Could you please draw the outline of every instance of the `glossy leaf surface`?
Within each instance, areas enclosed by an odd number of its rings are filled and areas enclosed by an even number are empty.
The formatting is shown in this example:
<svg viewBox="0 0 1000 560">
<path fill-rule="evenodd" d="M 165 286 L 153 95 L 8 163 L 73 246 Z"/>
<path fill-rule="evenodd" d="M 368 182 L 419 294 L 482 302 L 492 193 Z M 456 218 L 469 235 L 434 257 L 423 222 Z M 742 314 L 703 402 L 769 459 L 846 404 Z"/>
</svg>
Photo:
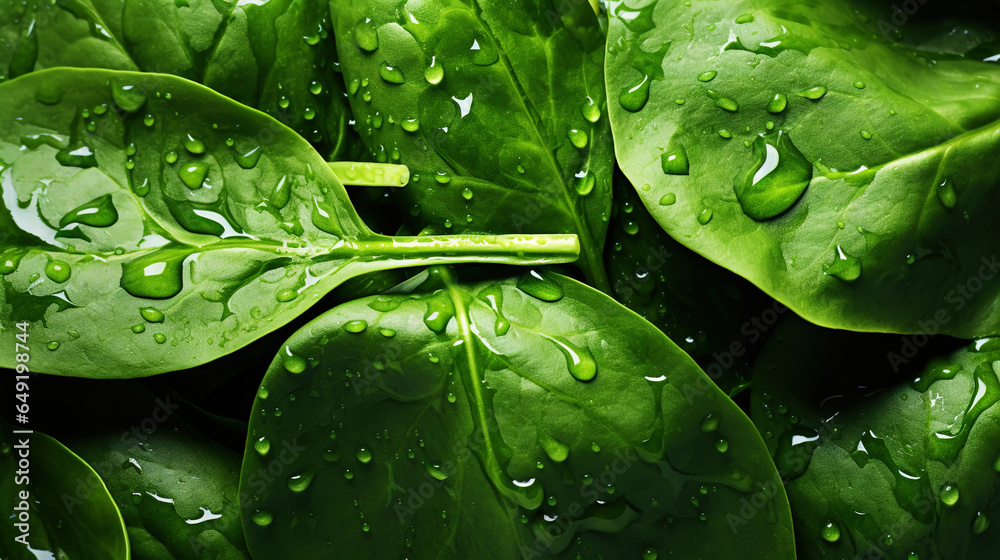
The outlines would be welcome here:
<svg viewBox="0 0 1000 560">
<path fill-rule="evenodd" d="M 755 368 L 752 415 L 785 479 L 794 519 L 799 559 L 856 558 L 975 560 L 991 557 L 1000 542 L 997 522 L 1000 517 L 1000 452 L 996 447 L 1000 431 L 1000 340 L 991 338 L 965 343 L 953 339 L 861 334 L 824 330 L 791 316 L 766 346 Z"/>
<path fill-rule="evenodd" d="M 789 513 L 764 446 L 743 413 L 662 333 L 606 296 L 565 277 L 534 271 L 518 278 L 457 283 L 446 269 L 416 276 L 390 294 L 354 301 L 329 311 L 294 335 L 274 359 L 254 403 L 240 489 L 253 497 L 243 514 L 249 548 L 257 560 L 316 555 L 331 549 L 360 557 L 515 558 L 670 558 L 794 558 Z"/>
<path fill-rule="evenodd" d="M 34 73 L 0 85 L 0 184 L 3 196 L 0 307 L 5 326 L 17 321 L 30 321 L 35 346 L 31 366 L 34 371 L 92 377 L 138 377 L 191 367 L 238 349 L 292 319 L 346 279 L 377 270 L 441 262 L 543 263 L 575 260 L 579 248 L 575 236 L 490 236 L 388 237 L 373 234 L 357 216 L 337 178 L 309 144 L 278 122 L 189 81 L 170 76 L 95 70 L 55 69 Z M 1 338 L 11 342 L 15 332 L 6 326 Z M 12 367 L 13 354 L 6 354 L 0 364 Z M 276 141 L 262 144 L 262 134 Z"/>
<path fill-rule="evenodd" d="M 815 324 L 856 330 L 913 333 L 939 309 L 947 309 L 953 319 L 941 331 L 963 337 L 1000 333 L 1000 265 L 994 241 L 1000 233 L 994 210 L 1000 202 L 1000 139 L 1000 66 L 949 52 L 912 51 L 892 42 L 878 28 L 892 13 L 884 4 L 842 0 L 821 3 L 751 0 L 732 2 L 660 0 L 615 4 L 609 33 L 607 75 L 611 117 L 619 163 L 634 185 L 652 185 L 638 194 L 663 228 L 679 242 L 744 277 Z M 935 22 L 939 35 L 952 27 Z"/>
</svg>

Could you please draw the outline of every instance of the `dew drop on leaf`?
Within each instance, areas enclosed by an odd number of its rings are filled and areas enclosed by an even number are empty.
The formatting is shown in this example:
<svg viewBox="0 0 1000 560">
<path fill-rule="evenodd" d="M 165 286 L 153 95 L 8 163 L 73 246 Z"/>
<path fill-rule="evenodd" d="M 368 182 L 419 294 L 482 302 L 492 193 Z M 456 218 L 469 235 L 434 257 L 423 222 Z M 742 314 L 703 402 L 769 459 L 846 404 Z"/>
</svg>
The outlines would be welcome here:
<svg viewBox="0 0 1000 560">
<path fill-rule="evenodd" d="M 821 536 L 824 540 L 828 542 L 833 543 L 838 541 L 840 537 L 840 530 L 838 525 L 832 522 L 829 522 L 825 525 L 824 525 L 821 531 Z"/>
<path fill-rule="evenodd" d="M 839 244 L 834 251 L 834 260 L 832 264 L 824 267 L 824 272 L 829 275 L 845 282 L 853 282 L 860 278 L 862 271 L 862 265 L 860 259 L 845 252 Z"/>
<path fill-rule="evenodd" d="M 772 114 L 779 114 L 783 112 L 787 106 L 787 97 L 781 93 L 776 93 L 765 109 Z"/>
<path fill-rule="evenodd" d="M 535 270 L 531 270 L 520 277 L 517 282 L 517 287 L 524 292 L 542 301 L 551 302 L 562 300 L 564 293 L 562 286 L 547 272 Z"/>
<path fill-rule="evenodd" d="M 45 273 L 48 278 L 54 282 L 63 283 L 70 279 L 72 270 L 69 264 L 63 261 L 57 260 L 50 260 L 45 267 Z"/>
<path fill-rule="evenodd" d="M 253 446 L 256 452 L 261 456 L 265 456 L 269 453 L 270 449 L 270 441 L 265 437 L 261 437 L 254 441 Z"/>
<path fill-rule="evenodd" d="M 156 308 L 152 307 L 146 307 L 140 309 L 140 314 L 142 318 L 148 322 L 153 323 L 161 323 L 164 321 L 165 317 L 164 313 L 160 310 Z"/>
<path fill-rule="evenodd" d="M 315 475 L 315 469 L 310 469 L 302 473 L 292 476 L 287 479 L 287 486 L 292 492 L 300 493 L 306 490 L 311 483 Z"/>
<path fill-rule="evenodd" d="M 358 22 L 354 29 L 355 42 L 360 49 L 367 52 L 373 52 L 379 49 L 379 41 L 376 27 L 372 21 L 367 18 Z"/>
<path fill-rule="evenodd" d="M 689 175 L 689 160 L 684 146 L 677 145 L 669 148 L 661 156 L 660 160 L 661 164 L 661 168 L 664 174 L 673 175 Z"/>
<path fill-rule="evenodd" d="M 273 520 L 273 515 L 269 511 L 265 510 L 256 510 L 251 516 L 252 521 L 257 525 L 263 527 L 270 525 Z"/>
<path fill-rule="evenodd" d="M 776 135 L 760 135 L 753 142 L 753 163 L 734 179 L 734 191 L 744 214 L 757 221 L 763 221 L 776 217 L 790 209 L 804 194 L 812 178 L 812 165 L 795 146 L 788 135 L 779 131 Z"/>
</svg>

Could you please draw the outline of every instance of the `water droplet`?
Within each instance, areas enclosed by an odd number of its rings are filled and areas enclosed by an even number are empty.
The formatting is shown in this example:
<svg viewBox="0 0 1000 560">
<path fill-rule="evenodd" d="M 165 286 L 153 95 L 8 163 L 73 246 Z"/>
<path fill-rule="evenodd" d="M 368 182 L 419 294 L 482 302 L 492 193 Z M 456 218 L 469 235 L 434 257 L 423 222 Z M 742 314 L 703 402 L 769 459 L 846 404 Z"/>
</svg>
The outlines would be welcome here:
<svg viewBox="0 0 1000 560">
<path fill-rule="evenodd" d="M 369 463 L 372 459 L 372 455 L 371 451 L 366 448 L 362 447 L 357 451 L 356 456 L 357 460 L 363 464 Z"/>
<path fill-rule="evenodd" d="M 569 140 L 577 149 L 583 149 L 587 146 L 589 138 L 586 131 L 575 129 L 571 129 L 567 134 Z"/>
<path fill-rule="evenodd" d="M 669 206 L 675 204 L 676 200 L 676 195 L 673 193 L 667 193 L 660 199 L 659 204 L 662 206 Z"/>
<path fill-rule="evenodd" d="M 834 260 L 832 264 L 824 267 L 825 273 L 846 282 L 852 282 L 857 280 L 862 275 L 862 265 L 859 258 L 850 255 L 843 251 L 842 247 L 839 244 L 834 251 Z"/>
<path fill-rule="evenodd" d="M 715 447 L 718 452 L 723 453 L 728 452 L 729 444 L 727 440 L 723 438 L 719 438 L 715 443 Z"/>
<path fill-rule="evenodd" d="M 745 215 L 759 221 L 768 220 L 785 212 L 799 200 L 807 188 L 812 177 L 812 165 L 793 144 L 789 136 L 781 131 L 775 135 L 758 136 L 754 141 L 753 148 L 754 163 L 734 180 L 734 190 Z"/>
<path fill-rule="evenodd" d="M 583 106 L 581 111 L 584 118 L 591 123 L 596 123 L 601 118 L 601 109 L 597 102 L 592 98 L 588 96 L 587 101 Z"/>
<path fill-rule="evenodd" d="M 261 386 L 258 391 L 256 396 L 260 399 L 264 400 L 268 398 L 269 394 L 269 392 L 265 387 Z"/>
<path fill-rule="evenodd" d="M 124 111 L 131 113 L 139 110 L 145 103 L 147 99 L 147 95 L 141 87 L 128 84 L 116 79 L 112 81 L 111 90 L 112 98 L 116 105 Z"/>
<path fill-rule="evenodd" d="M 59 150 L 56 155 L 56 160 L 63 166 L 87 168 L 97 167 L 96 153 L 88 146 L 79 146 Z"/>
<path fill-rule="evenodd" d="M 950 210 L 954 209 L 957 203 L 957 193 L 951 179 L 946 179 L 942 182 L 941 182 L 936 190 L 938 198 L 945 207 Z"/>
<path fill-rule="evenodd" d="M 269 198 L 269 202 L 271 206 L 279 210 L 284 208 L 289 202 L 291 194 L 291 181 L 288 180 L 287 176 L 282 176 L 281 178 L 271 191 Z"/>
<path fill-rule="evenodd" d="M 322 93 L 323 89 L 322 84 L 316 81 L 312 81 L 309 87 L 309 91 L 314 95 L 318 95 Z"/>
<path fill-rule="evenodd" d="M 484 290 L 478 295 L 478 299 L 488 304 L 493 311 L 496 317 L 494 328 L 495 336 L 505 336 L 509 330 L 511 325 L 503 313 L 503 291 L 498 287 L 491 287 Z"/>
<path fill-rule="evenodd" d="M 827 92 L 826 88 L 822 86 L 818 86 L 799 92 L 795 95 L 808 99 L 813 100 L 818 100 L 825 96 Z"/>
<path fill-rule="evenodd" d="M 727 130 L 723 129 L 719 129 L 717 133 L 721 138 L 726 139 L 731 139 L 732 137 L 732 133 Z"/>
<path fill-rule="evenodd" d="M 56 260 L 50 260 L 45 267 L 45 275 L 51 280 L 58 283 L 63 283 L 69 280 L 72 271 L 70 265 L 64 261 Z"/>
<path fill-rule="evenodd" d="M 257 525 L 263 527 L 270 525 L 273 520 L 273 515 L 269 511 L 263 510 L 256 510 L 251 516 L 252 521 Z"/>
<path fill-rule="evenodd" d="M 289 477 L 287 481 L 287 485 L 290 490 L 297 493 L 301 493 L 307 489 L 311 483 L 315 475 L 315 469 L 310 469 L 302 473 Z"/>
<path fill-rule="evenodd" d="M 859 89 L 863 89 L 866 87 L 864 83 L 860 81 L 858 81 L 854 83 L 854 87 L 858 88 Z"/>
<path fill-rule="evenodd" d="M 939 496 L 942 503 L 947 506 L 953 506 L 959 501 L 959 491 L 956 485 L 946 484 L 940 490 Z"/>
<path fill-rule="evenodd" d="M 364 332 L 368 326 L 367 322 L 364 320 L 353 320 L 347 322 L 343 325 L 343 329 L 347 332 L 356 334 Z"/>
<path fill-rule="evenodd" d="M 578 176 L 575 185 L 575 190 L 579 196 L 587 196 L 592 192 L 596 184 L 596 178 L 594 174 L 589 172 L 587 172 L 581 176 Z"/>
<path fill-rule="evenodd" d="M 597 364 L 588 348 L 578 346 L 561 337 L 540 335 L 555 343 L 566 359 L 568 369 L 571 375 L 579 381 L 584 382 L 592 381 L 595 377 L 597 372 Z"/>
<path fill-rule="evenodd" d="M 824 525 L 821 531 L 821 537 L 828 542 L 833 543 L 838 541 L 840 537 L 840 530 L 838 525 L 832 522 L 829 522 L 825 525 Z"/>
<path fill-rule="evenodd" d="M 713 432 L 718 428 L 719 424 L 719 418 L 712 414 L 708 414 L 702 421 L 700 425 L 700 429 L 704 432 Z"/>
<path fill-rule="evenodd" d="M 155 333 L 153 338 L 156 343 L 162 344 L 166 342 L 167 338 L 165 334 L 161 333 Z"/>
<path fill-rule="evenodd" d="M 269 453 L 270 449 L 270 441 L 265 437 L 261 437 L 254 441 L 253 445 L 256 452 L 261 456 L 265 456 Z"/>
<path fill-rule="evenodd" d="M 555 302 L 560 300 L 564 297 L 564 292 L 561 285 L 550 273 L 543 271 L 532 270 L 518 278 L 517 287 L 524 292 L 540 300 L 548 302 Z"/>
<path fill-rule="evenodd" d="M 429 463 L 426 465 L 426 469 L 429 475 L 435 479 L 440 481 L 444 481 L 448 478 L 448 474 L 438 465 Z"/>
<path fill-rule="evenodd" d="M 406 80 L 404 75 L 398 67 L 390 66 L 387 62 L 383 62 L 379 68 L 379 76 L 385 81 L 392 84 L 404 84 Z"/>
<path fill-rule="evenodd" d="M 658 556 L 657 549 L 651 547 L 644 549 L 642 555 L 643 560 L 657 560 Z"/>
<path fill-rule="evenodd" d="M 204 142 L 191 136 L 189 133 L 183 143 L 186 150 L 193 155 L 199 155 L 205 153 L 206 149 Z"/>
<path fill-rule="evenodd" d="M 980 511 L 977 513 L 972 526 L 972 534 L 977 535 L 984 533 L 988 529 L 990 524 L 990 520 L 984 512 Z"/>
<path fill-rule="evenodd" d="M 111 194 L 107 194 L 84 204 L 74 209 L 65 215 L 59 222 L 59 228 L 65 228 L 72 224 L 77 223 L 94 227 L 108 227 L 116 223 L 119 217 L 116 207 L 114 205 Z"/>
<path fill-rule="evenodd" d="M 685 148 L 682 146 L 678 145 L 669 149 L 661 155 L 661 167 L 664 174 L 673 175 L 689 175 L 689 160 Z"/>
<path fill-rule="evenodd" d="M 252 169 L 258 164 L 262 152 L 259 146 L 251 149 L 241 154 L 237 154 L 236 161 L 241 168 L 246 169 Z"/>
<path fill-rule="evenodd" d="M 52 341 L 47 344 L 47 346 L 48 350 L 53 351 L 57 350 L 60 346 L 60 343 L 57 341 Z"/>
<path fill-rule="evenodd" d="M 368 52 L 373 52 L 379 49 L 379 41 L 376 27 L 370 19 L 366 19 L 358 22 L 354 28 L 354 35 L 357 46 L 362 50 Z"/>
<path fill-rule="evenodd" d="M 432 331 L 439 334 L 444 332 L 448 324 L 455 315 L 455 311 L 453 302 L 445 293 L 427 300 L 427 309 L 423 318 L 424 324 Z"/>
<path fill-rule="evenodd" d="M 787 97 L 781 93 L 776 93 L 765 109 L 772 114 L 780 114 L 787 108 Z"/>
<path fill-rule="evenodd" d="M 647 103 L 649 98 L 649 92 L 651 79 L 648 75 L 644 75 L 641 81 L 634 86 L 623 88 L 619 95 L 619 103 L 621 107 L 627 111 L 635 113 L 643 109 Z"/>
<path fill-rule="evenodd" d="M 473 192 L 470 188 L 466 187 L 461 193 L 462 197 L 466 200 L 471 200 L 473 197 Z"/>
<path fill-rule="evenodd" d="M 705 82 L 709 82 L 713 80 L 717 76 L 718 72 L 713 70 L 711 71 L 707 71 L 701 74 L 697 77 L 698 81 Z"/>
<path fill-rule="evenodd" d="M 436 85 L 440 83 L 444 76 L 444 69 L 436 60 L 436 55 L 431 60 L 431 64 L 425 69 L 424 76 L 426 81 L 432 85 Z"/>
<path fill-rule="evenodd" d="M 292 374 L 298 374 L 304 372 L 308 364 L 307 360 L 300 355 L 293 352 L 290 348 L 286 346 L 282 358 L 282 362 L 285 369 Z"/>
<path fill-rule="evenodd" d="M 412 118 L 404 120 L 400 124 L 402 129 L 408 132 L 416 132 L 420 126 L 420 121 L 416 118 Z"/>
<path fill-rule="evenodd" d="M 193 190 L 201 188 L 208 174 L 209 168 L 207 164 L 199 161 L 195 161 L 181 167 L 177 173 L 179 178 L 188 188 Z"/>
<path fill-rule="evenodd" d="M 140 308 L 140 314 L 143 319 L 151 323 L 162 323 L 165 319 L 164 313 L 159 309 L 151 307 Z"/>
<path fill-rule="evenodd" d="M 860 133 L 861 137 L 866 140 L 870 140 L 872 137 L 872 133 L 868 132 L 869 131 L 862 130 Z"/>
<path fill-rule="evenodd" d="M 730 112 L 738 112 L 738 103 L 733 99 L 718 93 L 713 90 L 709 90 L 707 93 L 710 98 L 714 100 L 716 106 Z"/>
<path fill-rule="evenodd" d="M 702 210 L 702 212 L 698 215 L 697 220 L 699 224 L 703 225 L 707 225 L 711 220 L 713 216 L 713 211 L 707 208 Z"/>
<path fill-rule="evenodd" d="M 742 24 L 749 23 L 754 21 L 754 17 L 751 13 L 747 13 L 739 16 L 733 21 L 738 24 Z"/>
</svg>

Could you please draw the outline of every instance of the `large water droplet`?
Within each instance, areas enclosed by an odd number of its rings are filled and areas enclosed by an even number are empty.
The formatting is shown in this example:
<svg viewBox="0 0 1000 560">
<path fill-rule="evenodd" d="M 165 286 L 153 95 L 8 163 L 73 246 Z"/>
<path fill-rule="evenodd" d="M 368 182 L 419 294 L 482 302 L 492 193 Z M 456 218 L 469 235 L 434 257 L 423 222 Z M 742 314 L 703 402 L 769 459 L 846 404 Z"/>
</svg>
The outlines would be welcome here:
<svg viewBox="0 0 1000 560">
<path fill-rule="evenodd" d="M 265 456 L 269 453 L 270 449 L 270 441 L 265 437 L 261 437 L 254 441 L 253 446 L 256 452 L 261 456 Z"/>
<path fill-rule="evenodd" d="M 787 134 L 780 132 L 776 135 L 762 135 L 757 137 L 753 144 L 754 163 L 744 172 L 734 179 L 734 189 L 744 214 L 757 221 L 767 220 L 782 214 L 794 205 L 804 193 L 812 177 L 812 165 L 794 145 Z"/>
<path fill-rule="evenodd" d="M 444 76 L 444 68 L 436 60 L 436 56 L 432 56 L 431 63 L 425 70 L 424 75 L 426 81 L 432 85 L 436 85 L 440 83 Z"/>
<path fill-rule="evenodd" d="M 592 381 L 595 377 L 597 372 L 597 365 L 589 349 L 575 345 L 567 340 L 561 337 L 542 335 L 556 344 L 566 359 L 568 368 L 571 375 L 579 381 L 586 382 Z"/>
<path fill-rule="evenodd" d="M 258 526 L 265 527 L 271 524 L 273 520 L 273 515 L 269 511 L 263 510 L 256 510 L 251 516 L 252 521 Z"/>
<path fill-rule="evenodd" d="M 236 161 L 241 168 L 246 169 L 252 169 L 257 165 L 260 159 L 262 152 L 261 148 L 259 146 L 251 149 L 241 154 L 237 154 Z"/>
<path fill-rule="evenodd" d="M 685 149 L 682 145 L 671 146 L 671 147 L 661 155 L 661 166 L 663 173 L 670 175 L 689 175 L 689 160 Z"/>
<path fill-rule="evenodd" d="M 543 271 L 532 270 L 518 278 L 517 287 L 526 293 L 540 300 L 548 302 L 555 302 L 560 300 L 564 297 L 564 292 L 561 285 L 550 273 Z"/>
<path fill-rule="evenodd" d="M 195 161 L 181 167 L 177 172 L 179 178 L 188 188 L 193 190 L 201 188 L 208 174 L 209 167 L 205 162 Z"/>
<path fill-rule="evenodd" d="M 404 84 L 406 80 L 402 71 L 397 67 L 389 65 L 387 62 L 383 62 L 379 67 L 379 76 L 385 81 L 392 84 Z"/>
<path fill-rule="evenodd" d="M 644 75 L 641 81 L 634 86 L 623 88 L 619 95 L 619 103 L 621 107 L 627 111 L 635 113 L 643 109 L 648 102 L 651 79 L 649 75 Z"/>
<path fill-rule="evenodd" d="M 355 42 L 360 49 L 367 52 L 375 52 L 379 47 L 379 41 L 376 27 L 371 19 L 364 19 L 356 24 L 354 30 Z"/>
<path fill-rule="evenodd" d="M 781 93 L 776 93 L 765 109 L 770 113 L 775 114 L 779 114 L 783 112 L 787 106 L 787 97 Z"/>
<path fill-rule="evenodd" d="M 159 309 L 151 307 L 140 308 L 140 316 L 149 323 L 162 323 L 165 319 L 165 314 Z"/>
<path fill-rule="evenodd" d="M 176 296 L 182 289 L 182 265 L 185 258 L 190 254 L 184 250 L 167 248 L 122 264 L 121 287 L 133 296 L 154 299 L 164 299 Z"/>
<path fill-rule="evenodd" d="M 832 522 L 829 522 L 825 525 L 824 525 L 821 531 L 821 537 L 828 542 L 833 543 L 838 541 L 840 537 L 840 530 L 838 525 Z"/>
<path fill-rule="evenodd" d="M 496 317 L 494 328 L 494 332 L 496 336 L 505 336 L 509 330 L 511 325 L 503 313 L 503 296 L 502 289 L 497 286 L 491 286 L 483 291 L 478 295 L 478 299 L 488 304 L 493 311 Z"/>
<path fill-rule="evenodd" d="M 126 83 L 116 79 L 112 81 L 111 88 L 112 99 L 116 105 L 124 111 L 131 113 L 139 110 L 145 103 L 147 99 L 146 93 L 141 87 Z"/>
<path fill-rule="evenodd" d="M 290 490 L 297 493 L 301 493 L 307 489 L 311 483 L 315 475 L 315 469 L 310 469 L 302 473 L 289 477 L 287 481 L 287 485 Z"/>
<path fill-rule="evenodd" d="M 549 458 L 556 463 L 564 462 L 567 458 L 570 450 L 568 445 L 559 441 L 545 433 L 541 432 L 538 436 L 538 443 Z"/>
<path fill-rule="evenodd" d="M 957 193 L 951 179 L 945 179 L 936 187 L 937 195 L 942 204 L 949 210 L 954 209 L 957 203 Z"/>
<path fill-rule="evenodd" d="M 64 283 L 70 279 L 72 270 L 69 264 L 60 260 L 50 260 L 45 267 L 45 275 L 51 280 L 58 283 Z"/>
<path fill-rule="evenodd" d="M 839 244 L 834 251 L 834 260 L 832 264 L 824 267 L 825 273 L 846 282 L 852 282 L 857 280 L 862 275 L 862 265 L 860 259 L 845 252 Z"/>
<path fill-rule="evenodd" d="M 119 217 L 116 207 L 114 205 L 111 194 L 107 194 L 82 205 L 74 209 L 65 215 L 59 222 L 59 228 L 65 228 L 72 224 L 77 223 L 94 227 L 108 227 L 116 223 Z"/>
<path fill-rule="evenodd" d="M 953 506 L 958 502 L 960 495 L 957 486 L 949 484 L 947 484 L 941 488 L 939 496 L 942 503 L 946 506 Z"/>
</svg>

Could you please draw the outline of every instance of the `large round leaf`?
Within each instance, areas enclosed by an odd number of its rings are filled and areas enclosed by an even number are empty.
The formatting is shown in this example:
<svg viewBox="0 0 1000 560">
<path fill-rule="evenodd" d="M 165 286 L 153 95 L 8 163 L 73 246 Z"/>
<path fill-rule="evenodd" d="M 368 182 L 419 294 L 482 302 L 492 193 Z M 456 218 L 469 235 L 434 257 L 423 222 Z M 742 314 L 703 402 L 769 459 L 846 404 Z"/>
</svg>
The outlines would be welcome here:
<svg viewBox="0 0 1000 560">
<path fill-rule="evenodd" d="M 574 260 L 579 251 L 575 236 L 490 236 L 390 237 L 373 234 L 357 215 L 342 185 L 323 159 L 306 141 L 277 121 L 192 82 L 167 75 L 77 69 L 52 69 L 29 74 L 0 85 L 0 186 L 3 202 L 0 214 L 0 316 L 6 325 L 28 321 L 35 346 L 30 365 L 34 371 L 92 377 L 136 377 L 192 367 L 233 351 L 290 321 L 343 281 L 366 272 L 438 262 L 492 261 L 510 263 L 535 263 Z M 9 348 L 14 348 L 14 328 L 5 328 L 0 337 Z M 0 356 L 0 365 L 14 367 L 14 352 Z"/>
<path fill-rule="evenodd" d="M 443 269 L 416 277 L 393 293 L 347 303 L 321 316 L 291 338 L 272 363 L 254 403 L 240 489 L 253 498 L 243 515 L 248 545 L 255 559 L 322 556 L 332 549 L 349 558 L 732 558 L 789 559 L 794 557 L 787 503 L 761 440 L 744 414 L 663 333 L 599 292 L 564 277 L 534 271 L 520 278 L 458 283 Z"/>
<path fill-rule="evenodd" d="M 941 310 L 949 316 L 941 331 L 967 337 L 1000 332 L 1000 261 L 997 251 L 1000 168 L 1000 66 L 944 53 L 915 53 L 893 44 L 879 29 L 885 21 L 899 21 L 887 5 L 849 0 L 822 2 L 764 1 L 654 0 L 615 4 L 610 26 L 607 68 L 609 107 L 620 166 L 639 191 L 642 200 L 666 231 L 685 245 L 745 277 L 813 323 L 856 330 L 918 333 Z M 937 34 L 958 24 L 935 24 Z"/>
</svg>

